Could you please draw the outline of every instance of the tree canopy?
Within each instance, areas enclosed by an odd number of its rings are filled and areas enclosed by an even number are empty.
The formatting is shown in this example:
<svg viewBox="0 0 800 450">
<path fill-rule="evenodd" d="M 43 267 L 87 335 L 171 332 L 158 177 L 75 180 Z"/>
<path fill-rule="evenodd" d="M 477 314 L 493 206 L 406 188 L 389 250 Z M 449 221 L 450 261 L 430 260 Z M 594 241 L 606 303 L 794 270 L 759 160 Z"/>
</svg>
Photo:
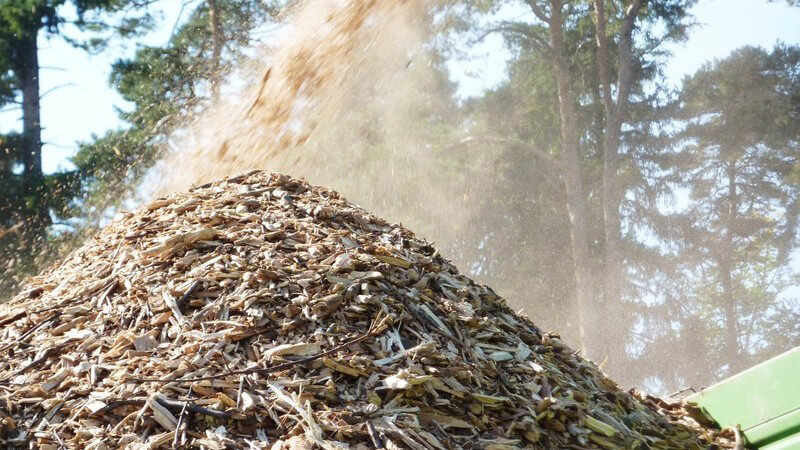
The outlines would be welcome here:
<svg viewBox="0 0 800 450">
<path fill-rule="evenodd" d="M 89 51 L 101 51 L 109 39 L 132 38 L 148 30 L 154 21 L 149 8 L 155 1 L 144 0 L 1 0 L 0 5 L 0 108 L 20 106 L 22 127 L 0 137 L 3 152 L 0 156 L 0 244 L 9 273 L 0 284 L 0 290 L 9 292 L 24 275 L 37 271 L 55 252 L 59 242 L 68 241 L 89 231 L 112 197 L 122 197 L 154 161 L 168 132 L 188 114 L 207 104 L 212 87 L 250 42 L 251 34 L 260 26 L 264 26 L 275 9 L 272 4 L 254 0 L 210 0 L 197 3 L 187 19 L 177 30 L 166 47 L 142 47 L 132 60 L 120 60 L 113 66 L 111 82 L 118 88 L 124 99 L 133 103 L 134 112 L 119 112 L 131 126 L 122 130 L 113 130 L 91 142 L 82 144 L 72 160 L 75 170 L 46 174 L 42 172 L 38 41 L 42 32 L 61 36 L 74 45 Z M 65 10 L 66 5 L 74 8 L 76 17 Z M 54 221 L 67 227 L 53 228 Z"/>
<path fill-rule="evenodd" d="M 100 46 L 109 37 L 102 34 L 112 29 L 118 34 L 133 35 L 149 24 L 149 14 L 133 9 L 147 4 L 145 0 L 1 0 L 0 5 L 0 109 L 20 107 L 22 127 L 0 136 L 0 147 L 3 151 L 0 161 L 0 179 L 4 187 L 0 196 L 0 246 L 4 255 L 11 255 L 5 258 L 10 273 L 25 273 L 35 270 L 38 265 L 34 257 L 47 241 L 48 228 L 55 220 L 72 215 L 72 199 L 77 195 L 80 179 L 77 173 L 44 174 L 42 170 L 42 150 L 39 77 L 40 67 L 38 58 L 40 34 L 44 33 L 61 36 L 76 45 L 87 48 Z M 86 42 L 65 34 L 66 25 L 79 32 L 90 32 L 92 37 Z M 14 285 L 16 277 L 6 277 L 0 289 Z M 75 9 L 76 17 L 64 16 L 64 9 L 68 5 Z M 112 20 L 112 15 L 127 11 L 119 21 Z M 14 253 L 15 247 L 23 250 Z"/>
</svg>

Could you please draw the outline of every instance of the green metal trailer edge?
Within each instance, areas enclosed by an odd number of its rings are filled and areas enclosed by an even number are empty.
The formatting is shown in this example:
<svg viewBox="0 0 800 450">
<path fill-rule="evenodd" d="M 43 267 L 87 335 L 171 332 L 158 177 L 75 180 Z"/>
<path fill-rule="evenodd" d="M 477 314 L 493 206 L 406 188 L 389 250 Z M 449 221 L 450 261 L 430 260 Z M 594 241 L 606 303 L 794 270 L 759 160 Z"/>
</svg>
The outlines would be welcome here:
<svg viewBox="0 0 800 450">
<path fill-rule="evenodd" d="M 748 447 L 769 450 L 800 449 L 800 346 L 740 373 L 687 398 L 689 402 L 695 404 L 708 418 L 723 428 L 739 425 Z"/>
</svg>

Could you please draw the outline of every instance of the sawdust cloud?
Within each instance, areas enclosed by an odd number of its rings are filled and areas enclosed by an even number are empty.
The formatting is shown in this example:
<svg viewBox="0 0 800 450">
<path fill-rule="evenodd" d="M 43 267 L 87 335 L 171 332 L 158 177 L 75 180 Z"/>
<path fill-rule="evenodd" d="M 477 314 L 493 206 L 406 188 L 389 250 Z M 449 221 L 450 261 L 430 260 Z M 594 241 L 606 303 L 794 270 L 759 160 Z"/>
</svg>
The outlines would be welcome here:
<svg viewBox="0 0 800 450">
<path fill-rule="evenodd" d="M 372 0 L 364 1 L 310 0 L 291 10 L 275 45 L 261 50 L 254 63 L 233 75 L 242 87 L 222 96 L 188 127 L 181 130 L 183 136 L 178 145 L 179 149 L 168 157 L 166 179 L 161 191 L 181 190 L 190 185 L 255 168 L 281 166 L 280 158 L 289 152 L 302 153 L 304 159 L 312 159 L 308 151 L 332 132 L 343 133 L 350 117 L 365 105 L 365 98 L 389 92 L 394 88 L 386 85 L 394 74 L 403 71 L 414 50 L 419 49 L 424 39 L 419 33 L 426 18 L 426 2 L 414 0 Z M 180 164 L 181 171 L 173 171 L 174 164 Z"/>
<path fill-rule="evenodd" d="M 420 0 L 309 0 L 291 11 L 276 45 L 262 50 L 255 63 L 239 71 L 224 95 L 189 126 L 181 128 L 177 146 L 160 165 L 158 196 L 252 169 L 276 170 L 336 189 L 352 201 L 377 214 L 403 224 L 432 242 L 465 273 L 489 284 L 543 329 L 564 331 L 564 339 L 574 347 L 580 347 L 576 336 L 569 333 L 575 313 L 566 305 L 571 293 L 562 285 L 532 286 L 530 270 L 548 270 L 571 274 L 571 268 L 557 265 L 565 257 L 523 254 L 520 242 L 532 233 L 546 240 L 550 218 L 529 217 L 511 220 L 513 205 L 492 199 L 500 194 L 495 169 L 500 163 L 491 143 L 464 145 L 467 117 L 459 117 L 452 85 L 436 65 L 442 63 L 430 46 L 441 22 L 434 19 L 432 2 Z M 525 171 L 510 183 L 516 191 L 523 192 L 531 188 Z M 492 257 L 485 257 L 486 245 L 494 245 Z M 563 242 L 563 251 L 568 251 L 568 242 Z"/>
<path fill-rule="evenodd" d="M 447 122 L 450 128 L 457 120 L 453 87 L 434 66 L 442 62 L 429 49 L 435 23 L 432 12 L 435 2 L 418 0 L 308 0 L 289 13 L 282 35 L 275 46 L 263 50 L 257 62 L 233 76 L 240 87 L 221 97 L 189 126 L 182 129 L 176 147 L 160 165 L 158 196 L 191 186 L 254 169 L 267 169 L 306 178 L 312 183 L 330 186 L 369 210 L 405 225 L 438 244 L 444 252 L 477 244 L 482 239 L 470 224 L 479 211 L 471 207 L 473 198 L 485 195 L 491 184 L 490 164 L 464 164 L 465 153 L 458 150 L 458 136 L 446 136 L 437 131 L 437 123 Z M 464 270 L 476 264 L 456 255 L 454 259 Z M 481 152 L 470 157 L 489 158 L 490 152 Z"/>
</svg>

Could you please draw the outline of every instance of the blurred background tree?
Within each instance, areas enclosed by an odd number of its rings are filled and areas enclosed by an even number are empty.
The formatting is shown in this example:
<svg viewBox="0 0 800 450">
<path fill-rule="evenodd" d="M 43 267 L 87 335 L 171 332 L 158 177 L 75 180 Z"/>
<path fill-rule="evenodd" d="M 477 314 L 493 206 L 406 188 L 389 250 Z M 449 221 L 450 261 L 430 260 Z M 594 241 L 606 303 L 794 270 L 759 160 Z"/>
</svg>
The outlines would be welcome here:
<svg viewBox="0 0 800 450">
<path fill-rule="evenodd" d="M 694 75 L 684 80 L 682 90 L 665 120 L 677 126 L 670 144 L 659 146 L 660 173 L 670 187 L 660 194 L 671 199 L 682 198 L 683 208 L 663 208 L 659 235 L 674 256 L 673 293 L 663 307 L 659 329 L 669 328 L 663 336 L 671 345 L 657 339 L 650 344 L 653 348 L 668 349 L 694 363 L 705 361 L 706 371 L 693 375 L 706 383 L 736 373 L 800 340 L 800 303 L 785 291 L 799 282 L 797 268 L 791 265 L 792 251 L 796 244 L 800 195 L 797 182 L 797 172 L 800 153 L 800 48 L 780 44 L 770 51 L 749 47 L 739 49 L 725 59 L 706 64 Z M 680 375 L 688 370 L 677 356 L 674 368 L 665 371 L 676 384 L 688 382 Z"/>
<path fill-rule="evenodd" d="M 78 241 L 92 230 L 107 210 L 109 198 L 122 198 L 134 188 L 138 179 L 152 165 L 172 125 L 205 106 L 231 64 L 252 41 L 253 33 L 266 26 L 276 10 L 272 4 L 256 0 L 210 0 L 194 2 L 188 18 L 177 28 L 167 47 L 141 47 L 132 60 L 119 60 L 114 66 L 111 81 L 126 100 L 133 103 L 134 111 L 119 113 L 131 126 L 108 134 L 82 146 L 72 159 L 75 169 L 45 175 L 42 170 L 39 72 L 38 43 L 44 33 L 61 37 L 76 46 L 92 52 L 103 51 L 110 40 L 134 38 L 148 31 L 154 23 L 150 10 L 159 0 L 0 0 L 0 109 L 21 107 L 22 129 L 0 136 L 0 247 L 5 275 L 0 280 L 0 292 L 10 293 L 24 276 L 36 272 L 58 254 L 60 245 Z M 75 18 L 66 9 L 69 5 L 76 10 Z"/>
<path fill-rule="evenodd" d="M 798 316 L 800 305 L 792 292 L 799 271 L 790 262 L 795 249 L 799 98 L 796 89 L 800 68 L 793 47 L 778 45 L 773 51 L 742 49 L 722 62 L 710 64 L 684 81 L 683 92 L 673 92 L 662 70 L 669 55 L 666 44 L 682 40 L 693 23 L 687 9 L 695 2 L 617 2 L 502 1 L 472 3 L 459 26 L 474 39 L 501 32 L 512 52 L 506 79 L 499 87 L 467 103 L 472 118 L 469 145 L 503 155 L 495 167 L 496 191 L 485 196 L 485 214 L 475 216 L 475 227 L 483 227 L 485 237 L 465 260 L 480 261 L 476 274 L 511 298 L 545 326 L 563 332 L 569 342 L 591 342 L 586 351 L 619 381 L 665 391 L 693 384 L 708 384 L 800 343 Z M 734 168 L 738 195 L 728 196 L 730 180 L 714 170 L 722 166 Z M 719 144 L 727 139 L 739 143 L 736 149 L 723 150 Z M 570 147 L 576 152 L 577 171 L 569 160 Z M 515 20 L 493 20 L 498 15 Z M 498 14 L 505 8 L 516 14 Z"/>
<path fill-rule="evenodd" d="M 625 354 L 628 341 L 624 331 L 635 317 L 631 302 L 642 295 L 627 274 L 646 272 L 653 259 L 637 245 L 633 227 L 635 206 L 627 203 L 625 194 L 645 183 L 635 160 L 635 141 L 648 132 L 647 123 L 653 121 L 650 112 L 667 93 L 661 83 L 661 70 L 668 56 L 664 45 L 685 39 L 691 21 L 687 11 L 694 1 L 604 2 L 525 1 L 519 8 L 527 8 L 535 20 L 480 21 L 481 14 L 491 14 L 518 1 L 476 2 L 474 25 L 470 31 L 481 38 L 493 33 L 502 33 L 514 53 L 509 70 L 509 81 L 496 90 L 507 91 L 506 101 L 533 113 L 526 118 L 514 117 L 514 122 L 496 121 L 496 115 L 484 115 L 484 122 L 494 129 L 491 135 L 511 143 L 507 150 L 528 153 L 518 163 L 536 168 L 538 177 L 550 179 L 550 187 L 562 186 L 546 198 L 561 201 L 561 215 L 551 216 L 568 220 L 555 228 L 569 232 L 568 240 L 550 239 L 560 247 L 551 249 L 529 248 L 530 255 L 559 253 L 571 259 L 573 280 L 541 281 L 544 286 L 563 286 L 567 282 L 573 320 L 558 327 L 574 341 L 579 341 L 589 357 L 618 365 L 613 357 Z M 541 189 L 528 189 L 529 200 L 518 205 L 517 212 L 536 207 Z M 498 99 L 494 92 L 483 98 L 488 102 Z M 552 304 L 564 309 L 564 296 Z M 521 233 L 538 233 L 536 226 Z M 534 209 L 532 219 L 544 217 Z M 480 109 L 480 99 L 472 105 Z M 524 242 L 537 242 L 529 237 Z"/>
</svg>

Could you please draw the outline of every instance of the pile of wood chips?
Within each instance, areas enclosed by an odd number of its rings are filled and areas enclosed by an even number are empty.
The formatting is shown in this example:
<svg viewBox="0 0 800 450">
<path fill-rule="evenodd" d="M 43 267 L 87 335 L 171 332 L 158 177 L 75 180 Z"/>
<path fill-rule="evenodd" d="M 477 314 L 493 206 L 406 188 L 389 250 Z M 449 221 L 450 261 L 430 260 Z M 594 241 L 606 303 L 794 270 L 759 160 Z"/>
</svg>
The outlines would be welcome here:
<svg viewBox="0 0 800 450">
<path fill-rule="evenodd" d="M 662 415 L 632 394 L 620 390 L 592 364 L 561 343 L 557 335 L 543 333 L 526 318 L 516 315 L 494 291 L 465 277 L 424 240 L 349 203 L 333 191 L 279 174 L 252 172 L 156 201 L 134 213 L 126 213 L 59 265 L 33 280 L 27 289 L 0 307 L 0 445 L 12 448 L 208 448 L 296 449 L 385 448 L 435 449 L 594 448 L 690 449 L 718 446 L 719 433 L 702 429 L 686 415 Z"/>
</svg>

